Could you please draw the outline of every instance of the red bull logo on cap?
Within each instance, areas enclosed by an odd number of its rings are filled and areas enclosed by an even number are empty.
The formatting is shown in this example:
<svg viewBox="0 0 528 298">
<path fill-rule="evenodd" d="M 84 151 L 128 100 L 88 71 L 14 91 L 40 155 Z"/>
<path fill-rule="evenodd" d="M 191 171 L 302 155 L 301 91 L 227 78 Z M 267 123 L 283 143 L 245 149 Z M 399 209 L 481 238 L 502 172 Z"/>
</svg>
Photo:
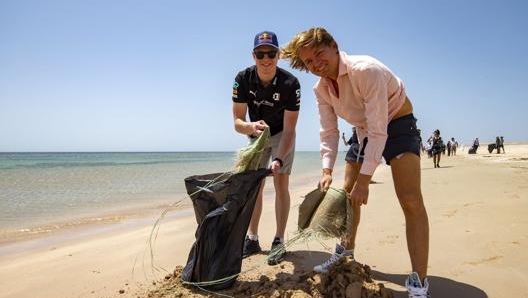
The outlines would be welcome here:
<svg viewBox="0 0 528 298">
<path fill-rule="evenodd" d="M 272 43 L 273 41 L 272 36 L 268 33 L 262 33 L 259 37 L 259 43 Z"/>
<path fill-rule="evenodd" d="M 269 45 L 278 48 L 278 43 L 276 35 L 272 32 L 268 31 L 264 31 L 259 33 L 258 32 L 255 36 L 254 41 L 254 48 L 255 48 L 261 45 Z"/>
</svg>

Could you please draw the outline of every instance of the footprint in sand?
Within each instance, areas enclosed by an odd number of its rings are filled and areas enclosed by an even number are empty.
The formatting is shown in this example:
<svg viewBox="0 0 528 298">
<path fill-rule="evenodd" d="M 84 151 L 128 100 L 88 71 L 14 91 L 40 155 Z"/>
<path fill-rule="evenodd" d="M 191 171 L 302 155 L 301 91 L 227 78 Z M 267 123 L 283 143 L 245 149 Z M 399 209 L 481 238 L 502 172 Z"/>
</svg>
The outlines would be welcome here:
<svg viewBox="0 0 528 298">
<path fill-rule="evenodd" d="M 483 263 L 492 262 L 503 258 L 503 256 L 495 256 L 491 257 L 488 258 L 484 259 L 483 259 L 476 261 L 472 261 L 466 262 L 466 264 L 475 265 L 479 265 Z"/>
<path fill-rule="evenodd" d="M 455 216 L 455 214 L 459 211 L 456 209 L 454 210 L 448 211 L 443 214 L 444 217 L 450 218 L 454 216 Z"/>
<path fill-rule="evenodd" d="M 394 244 L 399 237 L 398 235 L 388 235 L 386 240 L 383 240 L 379 241 L 380 246 L 381 245 L 388 244 Z"/>
</svg>

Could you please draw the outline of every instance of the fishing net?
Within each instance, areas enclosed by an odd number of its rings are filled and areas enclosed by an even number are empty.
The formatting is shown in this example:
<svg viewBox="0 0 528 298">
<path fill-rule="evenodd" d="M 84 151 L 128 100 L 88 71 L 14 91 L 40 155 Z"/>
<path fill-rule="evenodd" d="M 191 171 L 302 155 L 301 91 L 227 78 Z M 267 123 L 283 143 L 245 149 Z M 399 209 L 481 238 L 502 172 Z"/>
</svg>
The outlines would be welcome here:
<svg viewBox="0 0 528 298">
<path fill-rule="evenodd" d="M 234 172 L 238 173 L 247 170 L 255 170 L 259 168 L 260 163 L 263 151 L 267 143 L 267 141 L 270 136 L 270 131 L 268 127 L 263 130 L 263 131 L 259 137 L 251 144 L 247 146 L 240 149 L 237 153 Z"/>
</svg>

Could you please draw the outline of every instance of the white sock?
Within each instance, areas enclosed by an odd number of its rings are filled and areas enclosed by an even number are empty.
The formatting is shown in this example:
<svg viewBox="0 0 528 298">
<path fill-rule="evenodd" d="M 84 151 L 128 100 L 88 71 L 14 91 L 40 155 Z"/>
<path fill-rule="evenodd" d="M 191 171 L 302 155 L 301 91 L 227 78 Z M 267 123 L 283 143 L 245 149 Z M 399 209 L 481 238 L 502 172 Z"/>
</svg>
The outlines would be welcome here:
<svg viewBox="0 0 528 298">
<path fill-rule="evenodd" d="M 253 241 L 258 241 L 258 235 L 248 235 L 248 238 Z"/>
</svg>

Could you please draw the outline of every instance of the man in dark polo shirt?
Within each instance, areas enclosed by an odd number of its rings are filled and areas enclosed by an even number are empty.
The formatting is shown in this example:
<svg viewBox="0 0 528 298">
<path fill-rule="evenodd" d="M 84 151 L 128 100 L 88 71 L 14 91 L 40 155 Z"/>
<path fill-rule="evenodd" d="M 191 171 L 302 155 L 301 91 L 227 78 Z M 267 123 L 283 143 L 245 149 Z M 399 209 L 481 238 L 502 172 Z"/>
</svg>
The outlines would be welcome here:
<svg viewBox="0 0 528 298">
<path fill-rule="evenodd" d="M 268 256 L 268 264 L 273 265 L 280 263 L 284 259 L 285 249 L 283 243 L 290 206 L 289 179 L 294 157 L 296 132 L 295 131 L 300 105 L 300 85 L 298 79 L 290 73 L 278 67 L 279 49 L 277 37 L 273 32 L 265 31 L 255 35 L 252 54 L 255 64 L 239 72 L 235 79 L 232 94 L 234 125 L 237 132 L 247 135 L 250 142 L 255 141 L 265 128 L 269 126 L 271 135 L 262 156 L 260 168 L 272 168 L 275 193 L 276 232 L 271 247 L 273 253 Z M 259 252 L 261 248 L 258 239 L 258 230 L 259 222 L 262 211 L 262 193 L 263 183 L 258 195 L 244 245 L 243 258 Z M 249 114 L 249 121 L 245 116 Z"/>
</svg>

